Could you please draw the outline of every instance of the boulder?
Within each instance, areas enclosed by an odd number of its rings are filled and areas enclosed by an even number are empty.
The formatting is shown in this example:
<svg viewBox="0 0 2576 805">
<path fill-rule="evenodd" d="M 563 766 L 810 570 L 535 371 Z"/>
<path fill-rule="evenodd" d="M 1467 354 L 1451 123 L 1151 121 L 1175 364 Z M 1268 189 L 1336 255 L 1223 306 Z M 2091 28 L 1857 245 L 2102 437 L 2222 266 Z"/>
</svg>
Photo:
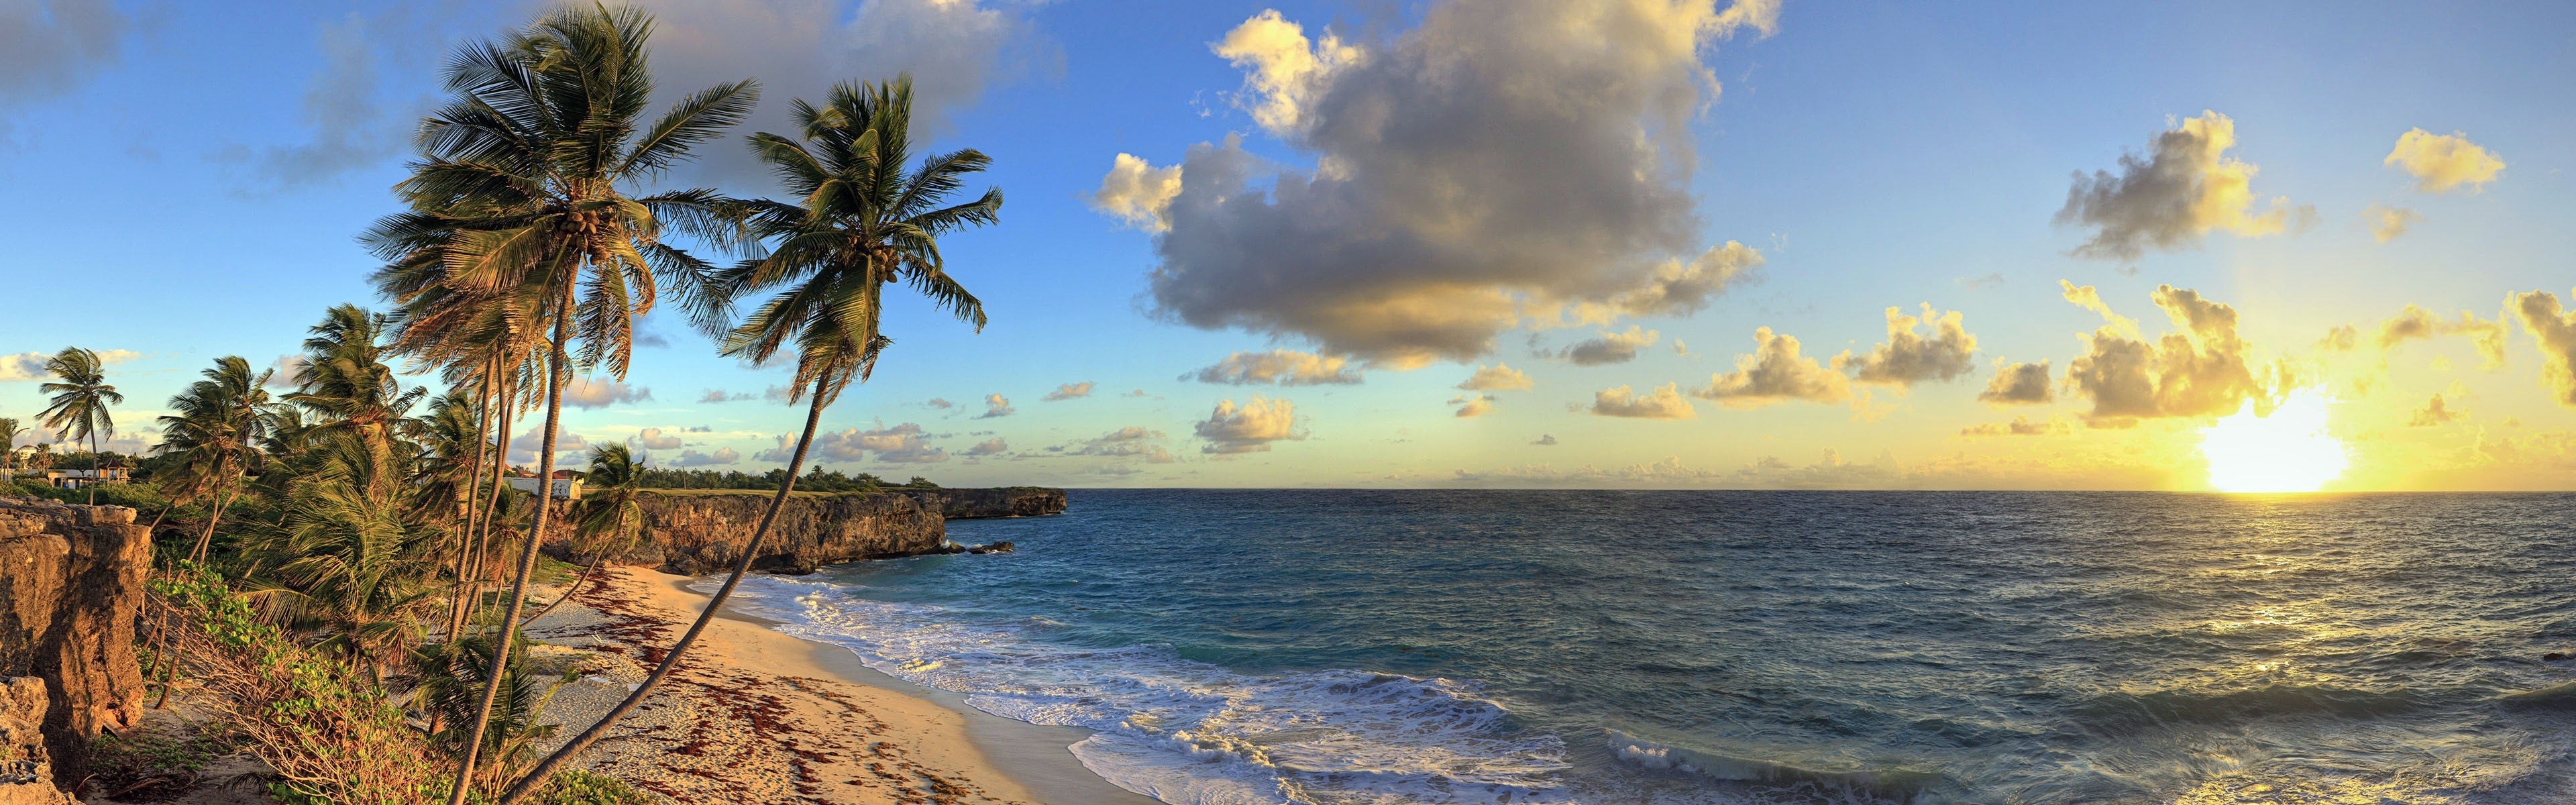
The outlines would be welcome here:
<svg viewBox="0 0 2576 805">
<path fill-rule="evenodd" d="M 0 805 L 78 805 L 75 800 L 56 787 L 55 774 L 42 727 L 49 709 L 45 681 L 32 677 L 0 678 Z"/>
</svg>

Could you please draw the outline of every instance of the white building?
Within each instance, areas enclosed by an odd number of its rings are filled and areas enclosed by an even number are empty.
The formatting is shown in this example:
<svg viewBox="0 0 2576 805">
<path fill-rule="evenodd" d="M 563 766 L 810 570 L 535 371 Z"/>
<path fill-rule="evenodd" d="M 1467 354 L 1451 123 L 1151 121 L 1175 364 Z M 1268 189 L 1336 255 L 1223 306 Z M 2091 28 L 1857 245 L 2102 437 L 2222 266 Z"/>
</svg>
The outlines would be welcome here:
<svg viewBox="0 0 2576 805">
<path fill-rule="evenodd" d="M 581 499 L 582 481 L 578 479 L 560 478 L 553 481 L 551 498 L 577 501 Z M 542 479 L 532 477 L 509 477 L 505 479 L 513 490 L 534 495 Z"/>
</svg>

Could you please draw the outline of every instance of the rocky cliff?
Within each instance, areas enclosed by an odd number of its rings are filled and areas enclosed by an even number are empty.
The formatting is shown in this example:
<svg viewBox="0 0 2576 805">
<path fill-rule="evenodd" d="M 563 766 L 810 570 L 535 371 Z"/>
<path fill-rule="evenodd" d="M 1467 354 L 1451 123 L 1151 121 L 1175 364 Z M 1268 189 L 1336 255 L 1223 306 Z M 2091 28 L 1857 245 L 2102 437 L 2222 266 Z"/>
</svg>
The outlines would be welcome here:
<svg viewBox="0 0 2576 805">
<path fill-rule="evenodd" d="M 143 682 L 134 649 L 136 620 L 143 603 L 151 549 L 147 528 L 134 524 L 135 511 L 124 507 L 66 505 L 43 499 L 0 498 L 0 676 L 41 678 L 48 706 L 44 707 L 40 727 L 58 780 L 67 781 L 79 775 L 88 742 L 105 730 L 122 730 L 136 724 L 142 713 Z"/>
<path fill-rule="evenodd" d="M 887 490 L 911 497 L 925 508 L 937 510 L 947 519 L 1003 518 L 1052 515 L 1062 513 L 1067 506 L 1066 493 L 1061 489 L 1023 486 L 1017 487 L 945 489 L 896 488 Z"/>
<path fill-rule="evenodd" d="M 939 548 L 946 540 L 943 516 L 907 496 L 883 492 L 791 496 L 753 562 L 754 569 L 803 574 L 823 565 L 881 556 L 921 553 Z M 707 493 L 693 492 L 647 493 L 641 502 L 647 518 L 638 549 L 613 559 L 622 563 L 656 565 L 667 573 L 700 574 L 728 569 L 769 503 L 770 492 Z"/>
</svg>

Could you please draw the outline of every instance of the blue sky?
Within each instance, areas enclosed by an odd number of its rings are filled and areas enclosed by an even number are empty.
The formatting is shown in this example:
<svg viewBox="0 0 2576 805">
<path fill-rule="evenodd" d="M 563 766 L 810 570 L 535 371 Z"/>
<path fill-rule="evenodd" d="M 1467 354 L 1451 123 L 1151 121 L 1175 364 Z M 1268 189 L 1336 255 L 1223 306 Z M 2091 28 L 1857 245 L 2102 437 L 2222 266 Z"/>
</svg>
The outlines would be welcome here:
<svg viewBox="0 0 2576 805">
<path fill-rule="evenodd" d="M 2354 456 L 2342 488 L 2565 488 L 2576 480 L 2576 408 L 2551 372 L 2576 350 L 2504 306 L 2509 294 L 2571 291 L 2571 57 L 2576 11 L 2560 5 L 2176 4 L 2149 10 L 2093 4 L 1639 3 L 1693 28 L 1642 32 L 1583 16 L 1594 3 L 1102 3 L 1083 0 L 738 0 L 664 5 L 656 66 L 674 91 L 747 76 L 765 81 L 762 123 L 834 80 L 920 73 L 938 146 L 983 149 L 1009 199 L 1000 225 L 949 242 L 950 270 L 983 298 L 994 321 L 981 335 L 900 298 L 886 328 L 900 340 L 875 377 L 827 414 L 835 468 L 964 484 L 1299 486 L 1577 485 L 2201 488 L 2197 433 L 2215 417 L 2306 388 L 2334 398 L 2332 429 Z M 130 402 L 118 422 L 141 445 L 160 403 L 218 355 L 277 360 L 332 303 L 373 304 L 356 233 L 393 208 L 411 123 L 435 98 L 443 53 L 541 14 L 532 3 L 283 3 L 255 16 L 212 5 L 43 0 L 1 9 L 0 133 L 1 226 L 12 236 L 0 263 L 0 356 L 80 346 L 134 353 L 113 369 Z M 658 316 L 625 384 L 651 395 L 570 412 L 566 430 L 594 443 L 658 432 L 656 458 L 754 470 L 798 413 L 765 399 L 701 403 L 708 390 L 756 397 L 784 376 L 718 359 L 705 340 Z M 2208 112 L 2226 118 L 2235 140 L 2219 164 L 2251 164 L 2247 221 L 2279 209 L 2279 225 L 2059 219 L 2079 174 L 2111 171 Z M 2150 349 L 2175 326 L 2153 299 L 2164 284 L 2231 307 L 2236 328 L 2192 343 L 2254 382 L 2229 389 L 2151 370 L 2144 403 L 2069 376 L 2108 320 L 2067 301 L 2061 282 L 2092 287 Z M 1104 179 L 1120 154 L 1206 182 L 1229 136 L 1260 166 L 1244 186 L 1181 190 L 1163 233 L 1105 212 Z M 1830 358 L 1891 343 L 1886 308 L 1960 313 L 1976 347 L 1885 382 Z M 1233 385 L 1182 379 L 1235 353 L 1275 350 L 1338 361 L 1359 383 Z M 1222 49 L 1270 11 L 1313 46 L 1330 34 L 1353 55 L 1279 87 L 1246 80 L 1289 51 Z M 2505 168 L 2437 192 L 2389 155 L 2408 130 L 2461 138 Z M 1795 337 L 1815 362 L 1809 392 L 1716 391 L 1756 349 L 1756 327 Z M 1730 240 L 1760 256 L 1681 305 L 1627 303 L 1661 260 L 1680 266 Z M 1635 136 L 1541 142 L 1547 131 L 1458 134 L 1475 121 L 1546 119 L 1546 103 L 1573 104 Z M 1492 77 L 1621 72 L 1608 87 L 1681 86 L 1690 94 L 1554 98 Z M 768 193 L 732 139 L 666 183 Z M 2504 333 L 2501 370 L 2487 371 L 2474 326 L 2374 339 L 2408 305 Z M 2048 361 L 2049 401 L 2022 406 L 1979 400 L 2000 364 Z M 1244 291 L 1263 264 L 1311 249 L 1328 291 Z M 1338 204 L 1273 201 L 1279 171 L 1308 180 L 1334 162 L 1377 173 L 1335 179 Z M 1446 209 L 1354 214 L 1352 204 L 1432 192 L 1444 176 L 1482 190 Z M 1185 211 L 1233 190 L 1311 228 L 1261 242 L 1238 204 Z M 2130 259 L 2073 253 L 2118 226 L 2180 228 Z M 1570 347 L 1636 329 L 1655 337 L 1626 360 L 1575 361 Z M 1443 174 L 1415 158 L 1475 148 L 1513 176 Z M 1625 159 L 1653 169 L 1627 184 L 1535 188 Z M 42 398 L 0 363 L 0 415 L 31 419 Z M 1500 362 L 1526 373 L 1528 389 L 1459 390 L 1475 368 Z M 1680 56 L 1657 62 L 1602 32 L 1682 41 Z M 1460 325 L 1479 293 L 1512 300 L 1517 312 Z M 1226 299 L 1157 296 L 1158 266 L 1184 287 Z M 1570 244 L 1540 265 L 1515 266 L 1530 244 Z M 2414 218 L 2385 241 L 2370 225 L 2401 209 Z M 1386 334 L 1418 325 L 1466 329 L 1436 338 Z M 1301 110 L 1289 124 L 1255 114 L 1275 101 Z M 1656 156 L 1601 152 L 1600 142 L 1644 143 Z M 1604 206 L 1642 198 L 1662 206 L 1614 215 Z M 1047 402 L 1059 385 L 1084 383 L 1089 396 Z M 1416 100 L 1371 112 L 1369 92 Z M 997 393 L 1011 414 L 979 419 Z M 1353 319 L 1362 299 L 1395 305 Z M 1665 383 L 1679 399 L 1643 405 Z"/>
</svg>

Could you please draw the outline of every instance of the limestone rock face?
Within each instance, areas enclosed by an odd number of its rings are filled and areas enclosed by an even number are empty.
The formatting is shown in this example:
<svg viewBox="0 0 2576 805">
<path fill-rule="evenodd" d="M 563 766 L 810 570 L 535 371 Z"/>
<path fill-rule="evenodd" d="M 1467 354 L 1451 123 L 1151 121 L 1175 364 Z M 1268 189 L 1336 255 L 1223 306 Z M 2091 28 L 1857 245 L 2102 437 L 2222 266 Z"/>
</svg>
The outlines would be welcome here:
<svg viewBox="0 0 2576 805">
<path fill-rule="evenodd" d="M 875 557 L 913 554 L 933 550 L 947 541 L 943 517 L 907 496 L 882 492 L 790 496 L 753 562 L 755 570 L 804 574 L 824 565 Z M 679 495 L 647 494 L 641 499 L 646 518 L 639 549 L 611 560 L 632 564 L 658 564 L 666 573 L 701 574 L 728 570 L 769 504 L 770 494 Z"/>
<path fill-rule="evenodd" d="M 896 488 L 887 490 L 911 497 L 927 508 L 936 510 L 947 519 L 970 519 L 1042 516 L 1062 513 L 1067 507 L 1066 492 L 1060 488 L 1020 487 L 933 489 Z"/>
<path fill-rule="evenodd" d="M 144 602 L 151 547 L 147 528 L 134 523 L 135 511 L 124 507 L 67 505 L 44 499 L 0 498 L 0 677 L 40 678 L 45 694 L 40 726 L 58 782 L 73 778 L 82 766 L 88 742 L 105 730 L 122 731 L 140 721 L 144 685 L 134 650 L 136 620 Z"/>
<path fill-rule="evenodd" d="M 45 682 L 33 677 L 0 678 L 0 805 L 76 805 L 76 801 L 57 788 L 42 727 L 48 708 Z"/>
</svg>

